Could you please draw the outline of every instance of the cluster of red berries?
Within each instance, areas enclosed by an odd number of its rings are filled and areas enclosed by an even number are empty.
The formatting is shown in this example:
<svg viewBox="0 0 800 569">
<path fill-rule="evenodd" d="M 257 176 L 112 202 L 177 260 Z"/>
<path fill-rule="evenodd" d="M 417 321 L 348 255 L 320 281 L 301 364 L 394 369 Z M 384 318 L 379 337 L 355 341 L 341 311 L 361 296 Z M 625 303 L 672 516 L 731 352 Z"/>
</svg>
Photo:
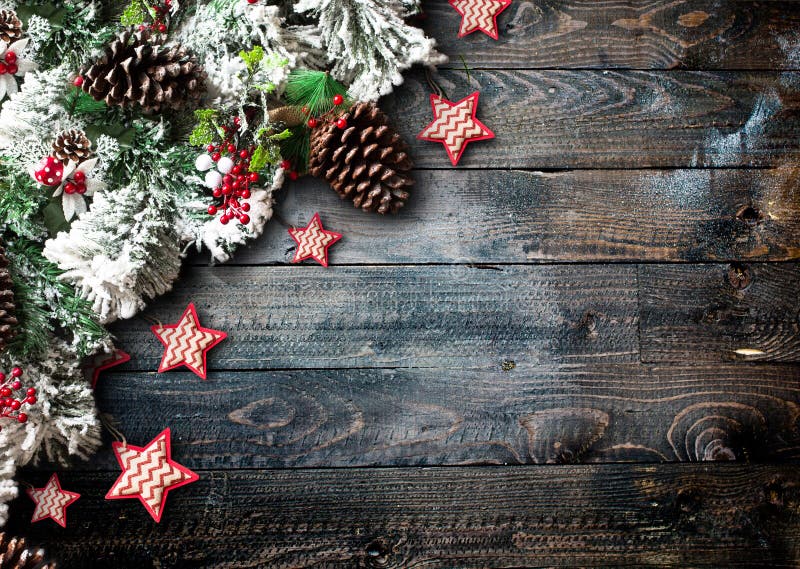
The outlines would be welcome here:
<svg viewBox="0 0 800 569">
<path fill-rule="evenodd" d="M 5 373 L 0 373 L 0 418 L 9 418 L 24 424 L 28 419 L 28 415 L 20 411 L 23 405 L 31 405 L 37 403 L 36 388 L 32 387 L 25 389 L 25 397 L 17 398 L 14 397 L 14 392 L 22 389 L 22 384 L 19 378 L 23 375 L 23 371 L 17 366 L 10 371 L 11 379 L 7 380 Z"/>
<path fill-rule="evenodd" d="M 221 212 L 220 219 L 221 224 L 226 224 L 235 219 L 245 226 L 251 222 L 248 213 L 251 205 L 245 201 L 251 197 L 250 184 L 259 182 L 260 177 L 257 172 L 249 172 L 250 159 L 255 148 L 239 149 L 233 142 L 233 135 L 239 129 L 241 122 L 237 116 L 234 120 L 234 129 L 227 126 L 222 127 L 226 134 L 226 139 L 219 145 L 210 144 L 207 148 L 213 162 L 220 165 L 224 158 L 227 158 L 225 166 L 220 171 L 224 173 L 221 183 L 218 187 L 214 188 L 212 194 L 214 198 L 221 199 L 222 203 L 209 205 L 208 214 L 214 216 Z"/>
<path fill-rule="evenodd" d="M 152 11 L 155 15 L 154 21 L 150 24 L 142 24 L 138 27 L 140 31 L 149 30 L 156 30 L 160 33 L 167 33 L 168 28 L 166 19 L 172 5 L 172 0 L 164 0 L 163 5 L 152 5 L 151 7 Z"/>
<path fill-rule="evenodd" d="M 72 175 L 72 179 L 66 182 L 64 186 L 64 193 L 69 195 L 77 193 L 81 195 L 85 194 L 87 190 L 85 172 L 77 171 Z"/>
<path fill-rule="evenodd" d="M 335 94 L 332 100 L 335 107 L 338 107 L 344 103 L 344 99 L 343 95 Z M 313 129 L 320 125 L 320 120 L 314 117 L 310 117 L 307 122 L 307 126 Z M 347 126 L 347 121 L 343 117 L 339 117 L 334 121 L 337 127 L 344 130 Z M 304 113 L 308 114 L 308 109 L 309 108 L 305 107 L 302 109 Z"/>
<path fill-rule="evenodd" d="M 17 54 L 11 51 L 6 51 L 3 61 L 0 61 L 0 75 L 9 74 L 14 75 L 19 71 L 17 63 Z"/>
</svg>

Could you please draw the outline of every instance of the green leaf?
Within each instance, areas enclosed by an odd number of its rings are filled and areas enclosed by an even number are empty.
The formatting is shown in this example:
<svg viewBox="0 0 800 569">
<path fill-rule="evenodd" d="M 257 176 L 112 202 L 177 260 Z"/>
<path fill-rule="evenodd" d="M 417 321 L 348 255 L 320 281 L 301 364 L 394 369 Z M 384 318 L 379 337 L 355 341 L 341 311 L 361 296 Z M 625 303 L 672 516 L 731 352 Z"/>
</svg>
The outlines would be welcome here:
<svg viewBox="0 0 800 569">
<path fill-rule="evenodd" d="M 189 139 L 189 143 L 194 146 L 204 146 L 213 142 L 215 133 L 219 133 L 219 128 L 215 121 L 218 116 L 218 112 L 213 109 L 200 109 L 195 111 L 195 116 L 199 122 L 190 135 Z"/>
<path fill-rule="evenodd" d="M 254 46 L 249 52 L 242 50 L 239 55 L 245 63 L 250 73 L 254 73 L 263 59 L 265 55 L 264 49 L 260 46 Z"/>
<path fill-rule="evenodd" d="M 149 13 L 145 4 L 140 0 L 133 0 L 133 2 L 125 9 L 120 18 L 120 23 L 124 26 L 135 26 L 143 23 L 148 20 Z"/>
<path fill-rule="evenodd" d="M 269 152 L 263 145 L 259 145 L 253 153 L 250 163 L 249 171 L 253 172 L 257 172 L 263 169 L 269 162 Z"/>
</svg>

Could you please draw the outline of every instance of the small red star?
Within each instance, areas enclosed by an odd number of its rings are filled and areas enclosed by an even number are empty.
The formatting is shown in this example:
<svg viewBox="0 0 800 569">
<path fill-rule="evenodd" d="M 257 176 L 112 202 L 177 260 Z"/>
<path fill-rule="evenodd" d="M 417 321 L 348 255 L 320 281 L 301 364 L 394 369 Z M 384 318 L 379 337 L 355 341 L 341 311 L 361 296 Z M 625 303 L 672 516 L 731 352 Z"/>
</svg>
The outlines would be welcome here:
<svg viewBox="0 0 800 569">
<path fill-rule="evenodd" d="M 342 238 L 342 234 L 326 230 L 323 228 L 318 212 L 314 216 L 305 228 L 291 228 L 288 230 L 290 235 L 297 244 L 297 248 L 292 263 L 297 263 L 310 258 L 315 260 L 324 267 L 328 267 L 328 250 L 331 246 Z"/>
<path fill-rule="evenodd" d="M 150 328 L 165 347 L 163 356 L 158 371 L 163 372 L 179 367 L 183 365 L 203 379 L 207 379 L 207 352 L 228 336 L 225 332 L 201 327 L 194 304 L 190 303 L 178 323 L 173 325 L 155 325 Z"/>
<path fill-rule="evenodd" d="M 123 471 L 106 496 L 107 500 L 138 498 L 156 522 L 160 522 L 169 491 L 199 480 L 199 475 L 171 459 L 171 446 L 170 429 L 166 428 L 145 447 L 138 447 L 115 441 L 112 446 L 119 464 Z"/>
<path fill-rule="evenodd" d="M 96 387 L 100 374 L 104 371 L 130 361 L 131 356 L 122 350 L 117 349 L 109 353 L 102 353 L 95 356 L 90 360 L 89 364 L 84 369 L 87 376 L 91 375 L 91 386 L 93 390 Z"/>
<path fill-rule="evenodd" d="M 450 0 L 450 5 L 463 16 L 458 36 L 459 38 L 479 30 L 496 40 L 498 39 L 498 31 L 497 18 L 499 14 L 509 7 L 512 0 Z"/>
<path fill-rule="evenodd" d="M 417 137 L 418 139 L 442 143 L 445 147 L 452 164 L 457 165 L 468 143 L 474 141 L 491 139 L 495 137 L 494 133 L 475 117 L 480 92 L 476 92 L 456 103 L 453 103 L 437 95 L 432 94 L 430 100 L 434 115 L 434 119 Z"/>
<path fill-rule="evenodd" d="M 66 508 L 79 499 L 80 494 L 68 491 L 62 489 L 57 474 L 53 473 L 47 483 L 43 488 L 33 489 L 28 489 L 27 492 L 30 497 L 35 503 L 35 508 L 31 522 L 34 523 L 45 519 L 50 518 L 62 527 L 66 528 Z"/>
</svg>

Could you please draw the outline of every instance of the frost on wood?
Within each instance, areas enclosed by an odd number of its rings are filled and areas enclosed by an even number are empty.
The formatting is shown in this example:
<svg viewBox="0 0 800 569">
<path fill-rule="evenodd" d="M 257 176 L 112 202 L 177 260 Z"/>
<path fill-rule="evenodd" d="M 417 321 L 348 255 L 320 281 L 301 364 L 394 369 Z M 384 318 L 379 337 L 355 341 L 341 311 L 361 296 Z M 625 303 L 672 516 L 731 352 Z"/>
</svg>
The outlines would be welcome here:
<svg viewBox="0 0 800 569">
<path fill-rule="evenodd" d="M 408 12 L 408 4 L 395 0 L 300 0 L 295 7 L 296 12 L 309 12 L 319 18 L 319 28 L 329 58 L 333 65 L 332 72 L 335 78 L 349 84 L 349 91 L 354 98 L 361 100 L 374 100 L 391 92 L 394 86 L 400 85 L 403 81 L 402 72 L 416 64 L 435 65 L 445 63 L 447 58 L 435 50 L 435 40 L 426 37 L 423 31 L 404 22 L 403 18 Z"/>
</svg>

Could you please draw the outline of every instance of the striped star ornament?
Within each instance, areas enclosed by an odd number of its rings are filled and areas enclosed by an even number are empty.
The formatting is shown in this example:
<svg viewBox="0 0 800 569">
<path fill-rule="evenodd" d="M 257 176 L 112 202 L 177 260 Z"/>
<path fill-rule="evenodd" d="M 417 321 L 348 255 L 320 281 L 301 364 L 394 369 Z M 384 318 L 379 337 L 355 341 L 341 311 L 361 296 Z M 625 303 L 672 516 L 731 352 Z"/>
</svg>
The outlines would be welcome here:
<svg viewBox="0 0 800 569">
<path fill-rule="evenodd" d="M 481 31 L 496 40 L 499 38 L 498 32 L 497 17 L 502 12 L 511 4 L 511 0 L 450 0 L 450 5 L 463 16 L 459 32 L 458 37 L 462 37 L 476 31 Z"/>
<path fill-rule="evenodd" d="M 297 248 L 292 263 L 298 263 L 309 258 L 315 260 L 324 267 L 328 267 L 328 250 L 331 246 L 342 238 L 342 234 L 327 230 L 323 228 L 320 218 L 319 213 L 315 213 L 312 219 L 305 228 L 290 228 L 289 233 L 292 238 L 297 244 Z"/>
<path fill-rule="evenodd" d="M 49 518 L 66 529 L 66 511 L 67 507 L 79 499 L 80 494 L 68 491 L 62 489 L 57 474 L 54 473 L 43 488 L 31 488 L 27 490 L 28 495 L 35 503 L 35 507 L 31 522 L 34 523 Z"/>
<path fill-rule="evenodd" d="M 205 380 L 207 376 L 207 352 L 228 336 L 225 332 L 201 327 L 194 304 L 190 303 L 186 309 L 180 321 L 173 325 L 155 325 L 150 328 L 165 347 L 163 356 L 158 371 L 162 372 L 182 366 L 186 367 Z"/>
<path fill-rule="evenodd" d="M 443 143 L 452 164 L 457 165 L 468 143 L 475 141 L 491 139 L 495 137 L 494 133 L 475 117 L 480 92 L 476 92 L 456 103 L 451 102 L 437 95 L 432 94 L 430 100 L 433 112 L 434 119 L 417 137 L 417 139 Z"/>
<path fill-rule="evenodd" d="M 170 491 L 197 481 L 200 476 L 171 459 L 171 446 L 170 429 L 166 428 L 145 447 L 138 447 L 120 442 L 113 443 L 113 448 L 122 473 L 106 495 L 107 500 L 138 498 L 152 517 L 157 523 L 161 521 L 167 496 Z"/>
</svg>

